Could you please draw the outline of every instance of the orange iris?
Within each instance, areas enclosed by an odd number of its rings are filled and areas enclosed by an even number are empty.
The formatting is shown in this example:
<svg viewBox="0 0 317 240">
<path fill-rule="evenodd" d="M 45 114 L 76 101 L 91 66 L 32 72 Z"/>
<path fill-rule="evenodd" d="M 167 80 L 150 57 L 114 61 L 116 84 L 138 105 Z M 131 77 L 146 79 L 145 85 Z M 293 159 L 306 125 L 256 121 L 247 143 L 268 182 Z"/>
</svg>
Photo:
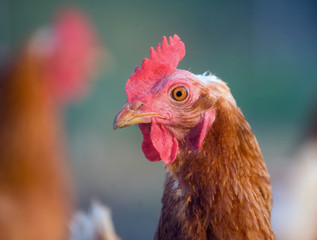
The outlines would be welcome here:
<svg viewBox="0 0 317 240">
<path fill-rule="evenodd" d="M 172 92 L 172 97 L 177 101 L 181 101 L 185 99 L 188 95 L 187 89 L 184 87 L 179 87 L 175 88 Z"/>
</svg>

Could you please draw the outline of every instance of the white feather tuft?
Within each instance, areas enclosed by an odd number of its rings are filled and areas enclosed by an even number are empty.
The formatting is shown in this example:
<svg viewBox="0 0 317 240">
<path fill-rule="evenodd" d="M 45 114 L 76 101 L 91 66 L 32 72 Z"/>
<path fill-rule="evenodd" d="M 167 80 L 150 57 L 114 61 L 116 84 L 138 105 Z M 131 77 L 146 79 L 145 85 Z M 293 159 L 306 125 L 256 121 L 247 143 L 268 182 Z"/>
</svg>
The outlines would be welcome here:
<svg viewBox="0 0 317 240">
<path fill-rule="evenodd" d="M 70 226 L 70 239 L 73 240 L 120 240 L 120 238 L 116 235 L 112 220 L 111 213 L 110 209 L 98 202 L 92 202 L 90 212 L 86 213 L 79 211 L 73 216 Z"/>
<path fill-rule="evenodd" d="M 206 85 L 208 85 L 210 83 L 214 82 L 225 85 L 227 84 L 216 76 L 211 74 L 211 72 L 207 72 L 209 71 L 206 72 L 201 75 L 196 75 L 201 82 Z"/>
<path fill-rule="evenodd" d="M 231 93 L 229 87 L 228 89 L 227 83 L 221 80 L 221 79 L 214 75 L 213 76 L 211 72 L 206 72 L 201 75 L 196 75 L 199 82 L 208 87 L 215 83 L 220 85 L 220 88 L 217 88 L 221 91 L 220 92 L 210 91 L 210 95 L 215 96 L 213 97 L 217 98 L 221 95 L 223 96 L 230 102 L 234 105 L 236 106 L 236 102 Z"/>
</svg>

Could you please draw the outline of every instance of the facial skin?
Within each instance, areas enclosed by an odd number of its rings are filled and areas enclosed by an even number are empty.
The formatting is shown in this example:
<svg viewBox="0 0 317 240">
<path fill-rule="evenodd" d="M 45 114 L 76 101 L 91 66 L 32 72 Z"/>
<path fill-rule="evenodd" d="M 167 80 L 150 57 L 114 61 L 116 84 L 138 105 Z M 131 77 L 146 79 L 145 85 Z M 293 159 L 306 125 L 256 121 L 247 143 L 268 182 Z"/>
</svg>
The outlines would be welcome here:
<svg viewBox="0 0 317 240">
<path fill-rule="evenodd" d="M 139 123 L 148 123 L 155 118 L 156 122 L 168 126 L 177 127 L 190 128 L 184 120 L 199 120 L 199 113 L 192 112 L 193 106 L 199 97 L 202 87 L 195 81 L 190 79 L 195 77 L 195 75 L 183 70 L 178 70 L 174 73 L 158 82 L 147 91 L 132 97 L 127 102 L 124 109 L 131 112 L 133 116 L 138 118 L 142 116 L 144 120 L 136 122 Z M 122 122 L 122 113 L 119 112 L 115 120 L 114 128 L 121 127 L 125 127 L 136 123 L 134 119 L 132 117 L 129 122 Z M 172 95 L 173 90 L 179 87 L 184 87 L 187 91 L 187 96 L 182 100 L 176 100 Z"/>
<path fill-rule="evenodd" d="M 120 128 L 139 123 L 139 127 L 142 132 L 144 137 L 142 147 L 145 156 L 151 161 L 163 160 L 164 164 L 169 164 L 174 161 L 180 148 L 184 147 L 191 150 L 200 149 L 205 136 L 215 119 L 215 110 L 213 107 L 219 96 L 224 92 L 229 90 L 225 83 L 213 76 L 206 76 L 196 75 L 184 70 L 177 70 L 158 81 L 153 85 L 141 90 L 137 89 L 130 90 L 139 94 L 131 95 L 127 91 L 128 99 L 126 104 L 117 115 L 114 122 L 114 128 Z"/>
</svg>

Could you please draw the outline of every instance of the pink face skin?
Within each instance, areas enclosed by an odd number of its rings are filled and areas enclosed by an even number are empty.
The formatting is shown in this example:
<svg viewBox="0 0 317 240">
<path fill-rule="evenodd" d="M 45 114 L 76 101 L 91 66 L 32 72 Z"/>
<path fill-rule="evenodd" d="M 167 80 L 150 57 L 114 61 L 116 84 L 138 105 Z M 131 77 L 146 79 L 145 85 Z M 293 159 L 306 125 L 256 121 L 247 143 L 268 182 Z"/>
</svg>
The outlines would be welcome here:
<svg viewBox="0 0 317 240">
<path fill-rule="evenodd" d="M 140 101 L 144 104 L 140 110 L 140 111 L 145 112 L 154 112 L 164 116 L 164 118 L 158 117 L 152 117 L 152 119 L 156 118 L 155 119 L 157 123 L 161 124 L 174 126 L 178 124 L 179 119 L 179 115 L 183 115 L 186 108 L 190 108 L 199 96 L 200 89 L 192 85 L 193 81 L 188 79 L 196 77 L 191 73 L 184 70 L 176 70 L 174 73 L 158 82 L 151 88 L 147 90 L 144 94 L 140 94 L 132 98 L 128 103 L 132 105 L 136 102 Z M 172 90 L 178 87 L 184 87 L 187 89 L 188 95 L 183 101 L 178 101 L 172 98 Z"/>
<path fill-rule="evenodd" d="M 215 116 L 214 110 L 210 110 L 202 112 L 193 107 L 201 95 L 202 88 L 206 88 L 198 79 L 196 75 L 184 70 L 177 70 L 161 80 L 156 82 L 154 86 L 147 86 L 140 95 L 140 89 L 135 90 L 139 93 L 134 96 L 127 91 L 128 99 L 127 104 L 133 113 L 142 114 L 152 113 L 156 116 L 147 116 L 139 125 L 143 135 L 142 149 L 147 159 L 154 161 L 162 160 L 166 164 L 172 163 L 176 158 L 179 148 L 180 142 L 184 143 L 184 139 L 188 139 L 185 143 L 186 147 L 198 149 L 200 148 L 207 132 L 214 120 Z M 188 95 L 184 100 L 180 101 L 175 100 L 172 95 L 172 91 L 178 87 L 186 87 Z"/>
</svg>

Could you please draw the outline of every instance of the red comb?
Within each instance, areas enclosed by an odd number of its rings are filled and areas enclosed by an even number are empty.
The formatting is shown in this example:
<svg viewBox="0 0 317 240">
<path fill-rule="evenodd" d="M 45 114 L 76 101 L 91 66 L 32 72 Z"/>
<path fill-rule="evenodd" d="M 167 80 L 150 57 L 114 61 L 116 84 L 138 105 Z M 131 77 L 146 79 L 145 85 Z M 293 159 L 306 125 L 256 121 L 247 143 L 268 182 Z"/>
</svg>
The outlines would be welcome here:
<svg viewBox="0 0 317 240">
<path fill-rule="evenodd" d="M 162 41 L 162 45 L 158 44 L 156 51 L 151 46 L 150 53 L 150 59 L 145 58 L 142 63 L 142 68 L 138 67 L 135 68 L 135 72 L 131 75 L 126 84 L 126 90 L 128 97 L 128 99 L 144 91 L 145 83 L 146 81 L 146 87 L 151 87 L 159 80 L 165 76 L 175 71 L 178 64 L 182 59 L 185 55 L 185 45 L 176 34 L 172 37 L 169 37 L 169 44 L 166 37 L 164 36 Z"/>
</svg>

